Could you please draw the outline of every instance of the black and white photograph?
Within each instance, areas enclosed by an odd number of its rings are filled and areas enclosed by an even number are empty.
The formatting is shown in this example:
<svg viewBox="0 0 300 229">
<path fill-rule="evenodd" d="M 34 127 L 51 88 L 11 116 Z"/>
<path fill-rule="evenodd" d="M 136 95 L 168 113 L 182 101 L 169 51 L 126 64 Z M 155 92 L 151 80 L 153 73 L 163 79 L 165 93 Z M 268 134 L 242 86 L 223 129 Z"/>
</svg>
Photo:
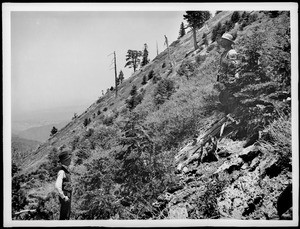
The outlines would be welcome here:
<svg viewBox="0 0 300 229">
<path fill-rule="evenodd" d="M 123 3 L 2 3 L 3 65 L 3 211 L 4 227 L 67 226 L 138 227 L 177 227 L 236 226 L 271 227 L 299 226 L 299 185 L 298 46 L 298 3 L 250 3 Z"/>
</svg>

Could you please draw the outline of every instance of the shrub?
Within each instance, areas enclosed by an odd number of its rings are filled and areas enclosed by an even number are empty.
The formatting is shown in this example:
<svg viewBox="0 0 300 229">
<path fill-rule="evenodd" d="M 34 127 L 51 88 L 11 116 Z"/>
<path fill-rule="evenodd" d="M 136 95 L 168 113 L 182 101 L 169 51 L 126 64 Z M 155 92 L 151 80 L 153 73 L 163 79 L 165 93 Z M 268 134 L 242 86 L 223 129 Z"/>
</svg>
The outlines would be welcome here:
<svg viewBox="0 0 300 229">
<path fill-rule="evenodd" d="M 173 80 L 169 79 L 162 79 L 158 84 L 155 90 L 154 95 L 154 102 L 156 105 L 160 105 L 164 103 L 167 99 L 169 99 L 171 95 L 175 92 L 175 84 Z"/>
<path fill-rule="evenodd" d="M 58 159 L 59 152 L 56 147 L 55 149 L 55 147 L 49 152 L 48 157 L 49 164 L 47 164 L 46 168 L 48 171 L 50 177 L 54 179 L 55 179 L 56 176 L 58 172 L 59 168 L 58 169 L 59 161 L 59 157 Z"/>
<path fill-rule="evenodd" d="M 189 81 L 187 85 L 180 87 L 172 97 L 159 107 L 160 109 L 149 114 L 148 115 L 146 123 L 153 132 L 153 135 L 160 137 L 157 140 L 157 144 L 167 150 L 171 149 L 171 148 L 180 146 L 186 138 L 195 134 L 201 123 L 203 116 L 203 110 L 202 108 L 203 104 L 201 99 L 203 95 L 203 91 L 195 84 L 196 78 L 193 82 Z"/>
<path fill-rule="evenodd" d="M 171 161 L 170 160 L 170 155 L 163 155 L 155 145 L 155 143 L 150 136 L 150 132 L 141 125 L 142 118 L 139 114 L 132 112 L 122 129 L 122 136 L 119 140 L 119 144 L 123 146 L 122 149 L 116 152 L 115 156 L 118 166 L 115 172 L 115 182 L 119 183 L 121 187 L 118 189 L 120 190 L 119 195 L 124 200 L 120 203 L 125 206 L 130 206 L 130 212 L 135 215 L 139 219 L 155 218 L 155 211 L 152 204 L 157 198 L 166 188 L 172 181 L 172 176 L 170 170 Z"/>
<path fill-rule="evenodd" d="M 141 84 L 143 85 L 147 84 L 147 76 L 145 75 L 144 74 L 143 79 Z"/>
<path fill-rule="evenodd" d="M 89 128 L 85 135 L 87 137 L 91 137 L 94 133 L 94 129 L 93 128 Z"/>
<path fill-rule="evenodd" d="M 257 14 L 251 14 L 249 17 L 249 22 L 250 24 L 256 21 L 258 16 Z"/>
<path fill-rule="evenodd" d="M 180 43 L 180 42 L 179 38 L 178 40 L 176 40 L 170 44 L 170 47 L 175 46 Z"/>
<path fill-rule="evenodd" d="M 240 31 L 241 30 L 245 29 L 243 28 L 249 25 L 255 21 L 257 20 L 257 14 L 251 14 L 244 11 L 244 12 L 241 17 L 239 21 L 241 23 L 240 27 Z"/>
<path fill-rule="evenodd" d="M 88 159 L 90 157 L 90 153 L 86 150 L 85 149 L 81 149 L 79 150 L 74 154 L 78 157 L 75 159 L 75 163 L 76 165 L 80 165 L 82 164 L 84 160 Z"/>
<path fill-rule="evenodd" d="M 228 185 L 228 181 L 222 181 L 217 179 L 206 183 L 206 190 L 204 194 L 199 197 L 197 204 L 197 213 L 195 218 L 204 219 L 214 218 L 215 219 L 220 217 L 220 215 L 218 207 L 218 201 L 217 199 L 224 188 Z"/>
<path fill-rule="evenodd" d="M 212 31 L 211 40 L 213 42 L 218 40 L 222 35 L 222 31 L 220 31 L 222 27 L 222 25 L 220 21 L 213 29 Z"/>
<path fill-rule="evenodd" d="M 202 38 L 202 42 L 206 47 L 208 44 L 208 40 L 206 32 L 205 34 L 204 32 Z"/>
<path fill-rule="evenodd" d="M 142 94 L 137 94 L 125 100 L 126 105 L 129 110 L 133 110 L 136 106 L 142 102 L 143 98 L 143 94 L 141 93 Z"/>
<path fill-rule="evenodd" d="M 195 76 L 195 71 L 196 67 L 194 63 L 193 64 L 191 60 L 183 60 L 177 72 L 178 75 L 181 76 L 186 76 L 187 78 L 188 79 L 194 76 Z"/>
<path fill-rule="evenodd" d="M 162 78 L 159 76 L 155 74 L 153 77 L 152 82 L 153 80 L 153 84 L 155 84 L 161 80 Z"/>
<path fill-rule="evenodd" d="M 286 116 L 287 115 L 282 114 L 279 118 L 275 120 L 267 127 L 262 131 L 262 137 L 259 142 L 260 147 L 273 155 L 278 157 L 278 161 L 273 165 L 266 170 L 266 174 L 269 173 L 270 178 L 273 173 L 277 174 L 283 171 L 287 171 L 292 172 L 292 148 L 291 123 L 291 119 L 290 115 Z"/>
<path fill-rule="evenodd" d="M 133 85 L 131 89 L 130 94 L 131 96 L 135 96 L 137 93 L 137 86 L 135 85 Z"/>
<path fill-rule="evenodd" d="M 114 115 L 110 115 L 106 116 L 103 120 L 103 124 L 109 126 L 113 124 L 114 119 Z"/>
<path fill-rule="evenodd" d="M 75 213 L 75 218 L 80 219 L 110 219 L 118 212 L 118 206 L 121 205 L 117 203 L 115 197 L 109 192 L 114 189 L 113 176 L 113 169 L 112 162 L 107 158 L 102 158 L 98 159 L 94 159 L 90 164 L 85 164 L 86 168 L 86 172 L 82 174 L 78 179 L 76 186 L 77 187 L 74 194 L 74 202 L 76 202 L 78 206 L 78 209 Z"/>
<path fill-rule="evenodd" d="M 90 118 L 85 118 L 83 125 L 86 127 L 86 126 L 90 124 L 91 120 Z"/>
<path fill-rule="evenodd" d="M 58 131 L 56 127 L 54 125 L 51 131 L 50 136 L 54 136 L 57 132 Z"/>
<path fill-rule="evenodd" d="M 207 52 L 209 52 L 215 48 L 215 44 L 212 44 L 207 47 Z"/>
<path fill-rule="evenodd" d="M 154 75 L 154 71 L 152 70 L 151 70 L 148 75 L 148 80 L 151 80 L 152 79 Z"/>
<path fill-rule="evenodd" d="M 75 136 L 73 140 L 72 139 L 70 146 L 71 144 L 71 149 L 74 150 L 75 150 L 79 143 L 80 137 L 79 136 Z"/>
<path fill-rule="evenodd" d="M 224 23 L 222 30 L 223 28 L 224 32 L 228 32 L 232 29 L 234 28 L 234 23 L 230 20 L 228 21 L 226 21 L 225 24 Z"/>
<path fill-rule="evenodd" d="M 108 109 L 106 106 L 103 110 L 103 112 L 106 112 Z"/>
<path fill-rule="evenodd" d="M 239 21 L 240 17 L 240 15 L 238 11 L 234 11 L 231 17 L 232 24 L 233 23 L 235 23 Z"/>
<path fill-rule="evenodd" d="M 261 145 L 267 144 L 266 149 L 267 147 L 268 151 L 276 152 L 282 155 L 282 157 L 286 157 L 290 158 L 292 156 L 291 145 L 292 147 L 291 138 L 291 117 L 286 115 L 282 114 L 279 118 L 275 120 L 268 126 L 263 130 L 263 135 L 260 143 L 263 144 Z"/>
<path fill-rule="evenodd" d="M 104 97 L 99 97 L 97 101 L 96 102 L 97 104 L 101 103 L 104 99 Z"/>
<path fill-rule="evenodd" d="M 126 106 L 129 110 L 133 110 L 138 104 L 140 104 L 143 98 L 144 92 L 143 92 L 139 94 L 138 95 L 137 88 L 135 85 L 133 85 L 131 90 L 130 93 L 131 96 L 127 99 L 125 100 Z"/>
<path fill-rule="evenodd" d="M 12 163 L 12 177 L 14 177 L 14 175 L 20 171 L 20 170 L 15 163 Z"/>
<path fill-rule="evenodd" d="M 261 128 L 269 124 L 278 117 L 277 110 L 288 109 L 288 104 L 281 101 L 290 96 L 290 58 L 289 31 L 286 25 L 289 24 L 289 17 L 284 17 L 277 21 L 270 21 L 264 27 L 256 26 L 242 36 L 238 43 L 239 49 L 238 51 L 242 60 L 240 68 L 240 78 L 231 83 L 231 87 L 237 100 L 238 108 L 235 112 L 238 117 L 243 121 L 249 135 Z"/>
<path fill-rule="evenodd" d="M 106 150 L 111 148 L 112 146 L 116 144 L 116 140 L 118 137 L 118 130 L 116 127 L 112 126 L 100 126 L 94 134 L 90 140 L 94 142 L 101 147 Z"/>
<path fill-rule="evenodd" d="M 12 178 L 12 201 L 11 199 L 12 207 L 12 216 L 13 220 L 15 218 L 14 213 L 24 209 L 24 208 L 28 203 L 28 201 L 26 197 L 25 192 L 21 187 L 22 184 L 26 179 L 25 175 L 18 175 L 16 172 Z M 16 168 L 16 170 L 19 170 L 19 168 Z"/>
<path fill-rule="evenodd" d="M 268 12 L 270 17 L 271 18 L 275 18 L 279 16 L 280 12 L 281 11 L 270 11 Z"/>
</svg>

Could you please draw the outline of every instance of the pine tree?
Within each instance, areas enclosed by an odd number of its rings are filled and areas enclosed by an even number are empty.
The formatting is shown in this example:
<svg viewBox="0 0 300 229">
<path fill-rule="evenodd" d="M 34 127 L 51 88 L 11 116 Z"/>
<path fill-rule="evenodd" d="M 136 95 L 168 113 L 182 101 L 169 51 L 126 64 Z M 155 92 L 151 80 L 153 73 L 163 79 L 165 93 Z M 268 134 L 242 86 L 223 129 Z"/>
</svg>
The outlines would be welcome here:
<svg viewBox="0 0 300 229">
<path fill-rule="evenodd" d="M 196 35 L 196 31 L 201 28 L 204 24 L 210 17 L 211 15 L 209 11 L 186 11 L 186 14 L 184 15 L 183 16 L 185 20 L 187 20 L 189 27 L 191 27 L 193 32 L 194 45 L 194 49 L 197 50 L 199 48 L 197 42 Z"/>
<path fill-rule="evenodd" d="M 239 54 L 242 61 L 240 65 L 240 76 L 237 80 L 230 83 L 234 95 L 237 100 L 238 108 L 234 111 L 241 120 L 241 127 L 246 128 L 247 135 L 250 135 L 259 128 L 266 126 L 272 122 L 281 112 L 286 113 L 290 112 L 290 105 L 285 100 L 292 95 L 290 85 L 291 79 L 290 44 L 290 36 L 288 27 L 286 26 L 289 22 L 288 17 L 282 19 L 281 23 L 269 22 L 267 29 L 259 29 L 259 26 L 254 27 L 251 31 L 240 40 L 238 46 L 240 47 Z"/>
<path fill-rule="evenodd" d="M 217 40 L 221 37 L 220 32 L 220 30 L 222 26 L 221 22 L 219 22 L 213 29 L 212 31 L 211 40 L 213 42 Z"/>
<path fill-rule="evenodd" d="M 148 47 L 146 43 L 144 45 L 143 57 L 142 58 L 141 67 L 142 67 L 148 64 L 149 62 L 148 55 L 149 53 L 147 49 Z"/>
<path fill-rule="evenodd" d="M 171 96 L 175 91 L 175 84 L 173 80 L 169 79 L 162 79 L 158 84 L 156 88 L 155 87 L 154 96 L 154 102 L 156 105 L 160 105 L 162 104 L 171 97 Z"/>
<path fill-rule="evenodd" d="M 206 46 L 208 46 L 208 41 L 206 32 L 205 34 L 204 32 L 202 37 L 203 41 L 203 44 Z"/>
<path fill-rule="evenodd" d="M 133 50 L 128 50 L 126 57 L 126 61 L 127 61 L 125 65 L 126 68 L 128 66 L 129 68 L 133 67 L 134 71 L 135 72 L 139 65 L 141 60 L 140 59 L 141 55 L 142 57 L 142 53 L 141 51 Z"/>
<path fill-rule="evenodd" d="M 145 75 L 143 75 L 143 79 L 141 84 L 143 85 L 147 84 L 147 76 Z"/>
<path fill-rule="evenodd" d="M 53 128 L 52 128 L 50 136 L 52 136 L 56 134 L 58 130 L 54 125 Z"/>
<path fill-rule="evenodd" d="M 122 69 L 119 73 L 118 80 L 119 78 L 119 82 L 121 85 L 124 79 L 124 75 L 122 71 Z"/>
<path fill-rule="evenodd" d="M 136 85 L 133 85 L 131 90 L 130 93 L 131 96 L 127 99 L 125 101 L 127 108 L 131 111 L 139 104 L 140 104 L 143 98 L 143 95 L 142 94 L 138 94 Z"/>
<path fill-rule="evenodd" d="M 136 85 L 133 85 L 130 92 L 130 95 L 133 96 L 137 94 L 137 89 Z"/>
<path fill-rule="evenodd" d="M 238 22 L 240 18 L 240 15 L 238 11 L 234 11 L 231 17 L 231 22 L 234 23 Z"/>
<path fill-rule="evenodd" d="M 178 39 L 182 37 L 186 34 L 185 29 L 183 21 L 180 26 L 179 36 Z"/>
</svg>

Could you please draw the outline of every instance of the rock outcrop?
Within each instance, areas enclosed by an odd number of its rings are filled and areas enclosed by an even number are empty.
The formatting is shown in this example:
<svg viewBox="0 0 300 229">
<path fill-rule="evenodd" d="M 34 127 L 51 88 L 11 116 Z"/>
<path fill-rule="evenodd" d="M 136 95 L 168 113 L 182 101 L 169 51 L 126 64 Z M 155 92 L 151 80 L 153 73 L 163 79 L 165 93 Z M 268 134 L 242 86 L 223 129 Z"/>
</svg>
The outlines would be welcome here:
<svg viewBox="0 0 300 229">
<path fill-rule="evenodd" d="M 228 138 L 221 138 L 217 139 L 217 145 L 215 150 L 216 160 L 210 160 L 201 162 L 200 158 L 203 152 L 203 138 L 199 137 L 196 142 L 188 144 L 180 150 L 176 157 L 177 167 L 177 173 L 181 181 L 181 187 L 172 193 L 168 193 L 168 200 L 169 218 L 178 218 L 182 219 L 191 218 L 201 218 L 206 214 L 208 218 L 241 219 L 279 219 L 279 217 L 286 219 L 292 219 L 292 199 L 290 182 L 292 177 L 291 170 L 284 170 L 280 165 L 282 160 L 278 155 L 268 151 L 259 145 L 256 141 L 244 148 L 246 144 L 242 141 L 234 141 Z M 209 128 L 202 136 L 207 136 L 212 132 Z M 208 202 L 215 203 L 209 205 Z M 203 199 L 205 196 L 207 200 Z"/>
</svg>

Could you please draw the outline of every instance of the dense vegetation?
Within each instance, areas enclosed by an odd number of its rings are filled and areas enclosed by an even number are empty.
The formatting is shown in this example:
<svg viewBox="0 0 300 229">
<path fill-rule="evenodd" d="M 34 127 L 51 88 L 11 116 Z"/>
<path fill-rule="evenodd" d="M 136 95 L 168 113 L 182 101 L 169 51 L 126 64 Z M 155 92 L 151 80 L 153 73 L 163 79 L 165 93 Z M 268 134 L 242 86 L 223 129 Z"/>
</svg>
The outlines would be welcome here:
<svg viewBox="0 0 300 229">
<path fill-rule="evenodd" d="M 74 151 L 73 167 L 75 192 L 73 198 L 72 219 L 163 219 L 167 217 L 166 204 L 157 207 L 155 203 L 161 194 L 179 185 L 175 172 L 174 159 L 176 152 L 202 128 L 207 120 L 218 112 L 226 112 L 218 100 L 219 89 L 216 80 L 219 58 L 221 51 L 216 41 L 221 32 L 230 32 L 236 35 L 236 48 L 240 56 L 240 78 L 231 83 L 236 101 L 236 106 L 232 113 L 240 122 L 236 134 L 231 138 L 242 140 L 259 131 L 266 132 L 261 144 L 273 152 L 281 152 L 282 166 L 289 166 L 291 154 L 290 115 L 291 80 L 290 39 L 290 20 L 288 12 L 257 12 L 250 14 L 246 12 L 234 12 L 228 22 L 220 21 L 212 31 L 209 41 L 209 35 L 203 36 L 206 52 L 190 56 L 183 60 L 173 76 L 169 78 L 162 77 L 158 71 L 151 69 L 148 74 L 142 73 L 148 77 L 142 85 L 148 86 L 142 91 L 138 90 L 137 84 L 132 86 L 128 97 L 119 111 L 109 111 L 106 107 L 97 113 L 93 119 L 101 120 L 94 126 L 93 121 L 87 117 L 82 125 L 86 128 L 85 134 L 73 138 L 68 146 Z M 18 169 L 14 167 L 13 178 L 13 213 L 28 207 L 28 202 L 20 185 L 29 182 L 33 174 L 39 181 L 32 182 L 31 187 L 37 186 L 44 182 L 54 182 L 57 164 L 56 156 L 59 149 L 53 148 L 48 157 L 48 162 L 39 167 L 36 173 L 25 176 L 18 175 Z M 218 183 L 207 185 L 207 191 L 198 200 L 194 218 L 219 218 L 216 206 L 216 198 L 227 184 L 224 180 Z M 53 205 L 56 197 L 50 193 L 49 197 L 52 209 L 44 206 L 40 212 L 49 211 L 43 218 L 55 217 L 55 209 Z M 137 67 L 128 52 L 128 66 L 132 65 L 135 71 Z"/>
</svg>

